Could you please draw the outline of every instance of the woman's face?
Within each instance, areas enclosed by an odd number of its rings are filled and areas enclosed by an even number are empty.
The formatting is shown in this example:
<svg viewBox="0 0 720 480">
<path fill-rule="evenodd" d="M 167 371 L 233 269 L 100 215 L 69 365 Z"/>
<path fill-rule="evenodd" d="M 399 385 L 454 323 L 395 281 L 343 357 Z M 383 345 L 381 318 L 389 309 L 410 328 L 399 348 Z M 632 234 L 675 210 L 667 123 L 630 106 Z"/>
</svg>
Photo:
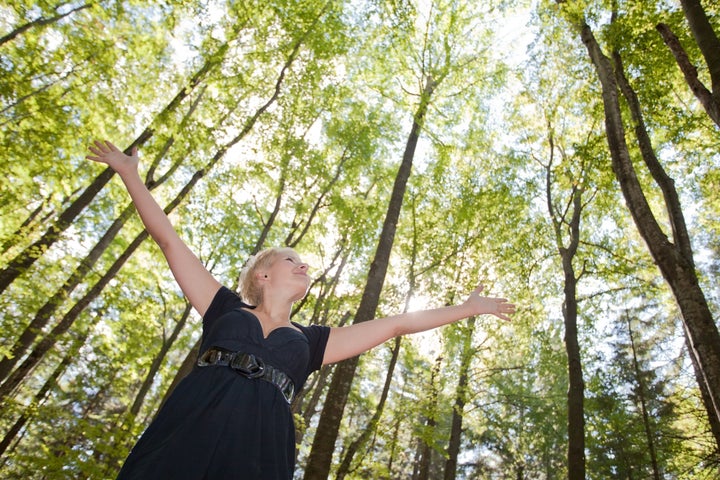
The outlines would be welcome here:
<svg viewBox="0 0 720 480">
<path fill-rule="evenodd" d="M 291 249 L 283 249 L 275 254 L 271 265 L 260 273 L 260 280 L 264 282 L 268 288 L 287 290 L 289 294 L 293 297 L 293 301 L 299 300 L 305 296 L 310 285 L 311 279 L 308 274 L 308 264 L 303 262 L 295 251 Z"/>
</svg>

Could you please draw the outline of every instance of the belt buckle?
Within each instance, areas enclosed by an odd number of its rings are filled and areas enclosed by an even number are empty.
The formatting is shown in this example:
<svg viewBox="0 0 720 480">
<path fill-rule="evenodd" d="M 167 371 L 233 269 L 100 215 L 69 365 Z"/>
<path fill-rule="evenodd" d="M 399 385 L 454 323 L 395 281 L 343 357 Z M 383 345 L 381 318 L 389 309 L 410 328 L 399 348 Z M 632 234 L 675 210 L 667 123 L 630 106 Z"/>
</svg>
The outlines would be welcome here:
<svg viewBox="0 0 720 480">
<path fill-rule="evenodd" d="M 230 363 L 231 368 L 239 372 L 248 378 L 255 379 L 263 376 L 265 372 L 265 365 L 262 360 L 250 354 L 240 354 L 233 357 Z"/>
</svg>

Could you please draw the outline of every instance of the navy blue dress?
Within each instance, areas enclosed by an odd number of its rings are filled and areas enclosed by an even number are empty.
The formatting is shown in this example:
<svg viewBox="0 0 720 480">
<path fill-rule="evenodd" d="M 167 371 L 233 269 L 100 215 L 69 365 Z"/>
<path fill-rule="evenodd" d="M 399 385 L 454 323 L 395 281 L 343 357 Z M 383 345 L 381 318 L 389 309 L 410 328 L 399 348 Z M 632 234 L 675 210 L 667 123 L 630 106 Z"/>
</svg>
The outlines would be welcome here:
<svg viewBox="0 0 720 480">
<path fill-rule="evenodd" d="M 181 381 L 133 449 L 119 474 L 118 479 L 158 479 L 191 480 L 212 479 L 287 480 L 293 477 L 295 450 L 294 422 L 290 407 L 278 388 L 267 381 L 247 378 L 228 367 L 216 366 L 196 367 Z M 296 393 L 302 388 L 309 374 L 320 368 L 331 328 L 316 325 L 308 327 L 293 323 L 300 331 L 287 327 L 276 328 L 264 339 L 261 325 L 256 316 L 240 307 L 247 307 L 234 292 L 223 286 L 217 293 L 203 319 L 203 334 L 200 350 L 201 354 L 211 347 L 254 354 L 266 363 L 282 370 L 293 380 Z"/>
</svg>

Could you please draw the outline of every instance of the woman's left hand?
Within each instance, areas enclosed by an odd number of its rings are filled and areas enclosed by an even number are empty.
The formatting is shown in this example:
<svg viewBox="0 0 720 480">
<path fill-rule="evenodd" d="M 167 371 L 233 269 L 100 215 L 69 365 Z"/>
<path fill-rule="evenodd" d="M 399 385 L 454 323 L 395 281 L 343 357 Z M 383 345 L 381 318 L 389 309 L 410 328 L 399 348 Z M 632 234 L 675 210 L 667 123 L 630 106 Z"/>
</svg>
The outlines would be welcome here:
<svg viewBox="0 0 720 480">
<path fill-rule="evenodd" d="M 511 320 L 509 316 L 515 313 L 516 309 L 515 305 L 510 303 L 507 299 L 491 297 L 481 296 L 481 294 L 484 289 L 484 285 L 480 285 L 471 292 L 468 298 L 464 303 L 473 309 L 474 315 L 486 314 L 490 314 L 507 321 Z"/>
</svg>

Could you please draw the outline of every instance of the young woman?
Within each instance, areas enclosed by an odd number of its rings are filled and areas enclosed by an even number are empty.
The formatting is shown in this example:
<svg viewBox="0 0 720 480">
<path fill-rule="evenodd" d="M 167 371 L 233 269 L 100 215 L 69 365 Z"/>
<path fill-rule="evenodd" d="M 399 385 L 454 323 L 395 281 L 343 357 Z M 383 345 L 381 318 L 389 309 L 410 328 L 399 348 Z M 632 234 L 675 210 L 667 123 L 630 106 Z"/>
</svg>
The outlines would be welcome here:
<svg viewBox="0 0 720 480">
<path fill-rule="evenodd" d="M 477 287 L 462 304 L 381 318 L 344 327 L 305 326 L 289 321 L 293 302 L 303 298 L 310 284 L 307 266 L 294 250 L 286 248 L 268 249 L 249 259 L 241 273 L 239 295 L 223 286 L 213 277 L 179 237 L 164 212 L 153 198 L 139 175 L 137 149 L 128 157 L 110 142 L 95 141 L 87 158 L 110 166 L 122 179 L 147 230 L 160 247 L 180 288 L 203 319 L 202 343 L 196 367 L 178 386 L 133 449 L 119 474 L 119 479 L 222 479 L 227 478 L 287 480 L 293 477 L 295 451 L 293 418 L 290 407 L 293 397 L 302 387 L 309 374 L 326 364 L 337 362 L 358 355 L 396 336 L 429 330 L 475 315 L 491 314 L 507 321 L 516 308 L 505 299 L 480 296 L 483 287 Z"/>
</svg>

